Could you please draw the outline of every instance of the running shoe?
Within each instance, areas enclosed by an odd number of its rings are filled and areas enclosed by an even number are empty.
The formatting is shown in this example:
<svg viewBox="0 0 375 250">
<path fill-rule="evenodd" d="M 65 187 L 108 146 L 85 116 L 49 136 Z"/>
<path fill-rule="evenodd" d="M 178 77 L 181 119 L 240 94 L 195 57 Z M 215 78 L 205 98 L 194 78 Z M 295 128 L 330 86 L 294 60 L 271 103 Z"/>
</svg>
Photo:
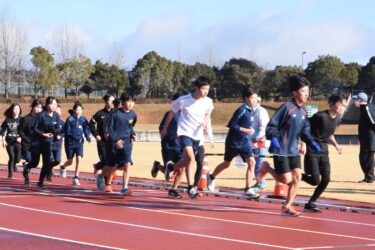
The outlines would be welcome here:
<svg viewBox="0 0 375 250">
<path fill-rule="evenodd" d="M 8 173 L 8 179 L 12 179 L 13 178 L 13 174 L 12 173 Z"/>
<path fill-rule="evenodd" d="M 197 189 L 193 187 L 194 188 L 191 188 L 188 192 L 190 198 L 195 199 L 201 197 L 201 196 L 197 191 Z"/>
<path fill-rule="evenodd" d="M 45 189 L 45 187 L 43 183 L 39 181 L 38 183 L 37 181 L 37 187 L 40 189 Z"/>
<path fill-rule="evenodd" d="M 65 168 L 64 169 L 63 165 L 60 165 L 60 177 L 65 178 L 67 177 L 67 172 Z"/>
<path fill-rule="evenodd" d="M 120 195 L 123 196 L 130 196 L 132 194 L 132 190 L 126 187 L 122 189 L 121 188 Z"/>
<path fill-rule="evenodd" d="M 248 199 L 255 199 L 259 198 L 260 195 L 258 193 L 257 194 L 253 188 L 246 188 L 244 194 Z"/>
<path fill-rule="evenodd" d="M 158 161 L 154 161 L 153 164 L 151 171 L 151 176 L 154 178 L 156 178 L 157 174 L 159 170 L 160 162 Z"/>
<path fill-rule="evenodd" d="M 100 174 L 96 174 L 96 181 L 97 187 L 100 191 L 104 191 L 105 187 L 105 185 L 104 178 L 100 178 Z"/>
<path fill-rule="evenodd" d="M 298 217 L 300 214 L 300 212 L 296 211 L 292 206 L 288 206 L 286 207 L 282 207 L 281 215 L 283 216 Z"/>
<path fill-rule="evenodd" d="M 321 213 L 322 213 L 321 209 L 317 207 L 314 203 L 306 203 L 304 206 L 304 211 L 306 212 Z"/>
<path fill-rule="evenodd" d="M 51 182 L 52 180 L 53 173 L 51 169 L 51 172 L 48 173 L 46 177 L 46 181 L 47 181 Z"/>
<path fill-rule="evenodd" d="M 183 198 L 182 197 L 176 190 L 172 189 L 171 188 L 168 192 L 168 197 L 171 198 L 175 199 L 179 198 Z"/>
<path fill-rule="evenodd" d="M 263 163 L 261 167 L 261 170 L 257 178 L 257 184 L 262 182 L 263 180 L 263 179 L 268 172 L 267 169 L 268 166 L 269 168 L 270 164 L 267 161 L 263 162 Z"/>
<path fill-rule="evenodd" d="M 13 171 L 16 172 L 17 172 L 18 169 L 16 165 L 13 166 Z"/>
<path fill-rule="evenodd" d="M 171 161 L 167 162 L 167 163 L 165 167 L 165 177 L 166 181 L 169 181 L 170 179 L 170 171 L 171 173 L 174 169 L 174 163 Z"/>
<path fill-rule="evenodd" d="M 112 192 L 113 190 L 112 191 L 112 186 L 109 184 L 105 186 L 105 190 L 103 191 L 108 192 Z"/>
<path fill-rule="evenodd" d="M 214 192 L 216 187 L 215 182 L 215 180 L 211 178 L 211 174 L 209 173 L 207 173 L 207 188 L 209 191 Z"/>
<path fill-rule="evenodd" d="M 74 186 L 80 186 L 80 182 L 78 177 L 74 177 L 76 178 L 73 178 L 72 183 Z"/>
</svg>

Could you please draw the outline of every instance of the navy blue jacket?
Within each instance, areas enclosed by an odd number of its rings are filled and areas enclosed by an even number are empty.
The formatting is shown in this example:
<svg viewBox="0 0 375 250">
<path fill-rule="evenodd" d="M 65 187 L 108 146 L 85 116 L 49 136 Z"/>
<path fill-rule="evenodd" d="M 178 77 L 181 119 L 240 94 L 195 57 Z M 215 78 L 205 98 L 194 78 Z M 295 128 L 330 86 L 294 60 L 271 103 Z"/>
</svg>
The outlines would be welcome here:
<svg viewBox="0 0 375 250">
<path fill-rule="evenodd" d="M 65 136 L 64 126 L 65 122 L 62 120 L 60 120 L 58 124 L 59 128 L 60 128 L 60 132 L 55 134 L 54 136 L 53 143 L 53 148 L 57 150 L 57 149 L 61 149 L 61 145 L 63 140 Z M 59 140 L 57 140 L 57 136 L 60 135 L 61 137 L 61 139 Z"/>
<path fill-rule="evenodd" d="M 226 147 L 235 148 L 237 148 L 250 147 L 249 142 L 248 135 L 244 132 L 240 131 L 240 127 L 247 128 L 247 129 L 251 128 L 253 120 L 253 111 L 248 105 L 244 104 L 242 104 L 234 113 L 227 126 L 229 129 L 229 131 L 226 138 Z"/>
<path fill-rule="evenodd" d="M 78 117 L 74 115 L 70 115 L 67 119 L 64 126 L 65 140 L 65 146 L 68 148 L 76 148 L 82 144 L 84 143 L 83 135 L 85 136 L 86 140 L 91 141 L 90 133 L 91 133 L 89 124 L 87 120 L 84 116 Z"/>
<path fill-rule="evenodd" d="M 277 155 L 288 156 L 298 156 L 299 154 L 298 150 L 299 138 L 303 141 L 311 145 L 313 141 L 313 137 L 311 135 L 310 124 L 307 118 L 307 113 L 305 109 L 297 105 L 294 99 L 290 101 L 283 104 L 274 114 L 267 125 L 266 130 L 266 138 L 270 141 L 273 137 L 277 138 L 281 147 L 278 151 L 271 146 L 269 152 Z"/>
<path fill-rule="evenodd" d="M 45 143 L 45 142 L 52 143 L 53 141 L 53 137 L 45 137 L 44 138 L 43 133 L 52 133 L 55 135 L 56 133 L 60 133 L 59 123 L 60 119 L 60 117 L 58 113 L 54 112 L 53 113 L 52 117 L 48 115 L 48 112 L 44 110 L 36 115 L 35 119 L 33 123 L 32 128 L 34 132 L 32 135 L 32 141 L 31 145 L 34 146 Z"/>
<path fill-rule="evenodd" d="M 161 140 L 161 144 L 162 148 L 169 149 L 173 149 L 180 150 L 181 148 L 180 141 L 177 135 L 177 131 L 178 121 L 180 116 L 180 112 L 176 112 L 174 116 L 168 127 L 167 131 L 167 135 Z M 164 126 L 169 113 L 169 110 L 164 116 L 159 126 L 159 132 L 161 132 Z"/>
<path fill-rule="evenodd" d="M 106 122 L 106 127 L 105 132 L 109 134 L 109 138 L 112 142 L 116 142 L 120 140 L 127 141 L 131 141 L 131 136 L 135 136 L 134 127 L 136 123 L 137 119 L 136 113 L 135 112 L 131 110 L 128 112 L 123 111 L 122 107 L 121 109 L 114 110 L 108 117 L 108 119 Z"/>
</svg>

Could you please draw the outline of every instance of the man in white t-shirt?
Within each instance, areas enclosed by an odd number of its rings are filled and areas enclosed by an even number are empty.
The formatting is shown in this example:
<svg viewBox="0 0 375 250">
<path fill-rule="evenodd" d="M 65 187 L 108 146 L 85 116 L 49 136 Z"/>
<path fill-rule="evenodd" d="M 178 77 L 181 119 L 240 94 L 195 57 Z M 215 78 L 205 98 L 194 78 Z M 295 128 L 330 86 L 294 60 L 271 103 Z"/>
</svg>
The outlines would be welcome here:
<svg viewBox="0 0 375 250">
<path fill-rule="evenodd" d="M 175 113 L 181 111 L 177 129 L 177 136 L 179 137 L 184 156 L 174 165 L 174 168 L 177 173 L 174 183 L 168 194 L 169 198 L 181 198 L 181 197 L 176 190 L 180 181 L 184 166 L 186 169 L 186 174 L 188 185 L 189 197 L 198 199 L 199 195 L 193 187 L 193 181 L 194 181 L 192 168 L 195 164 L 195 155 L 199 146 L 201 138 L 203 138 L 203 132 L 207 129 L 210 119 L 211 113 L 214 107 L 211 98 L 207 97 L 210 87 L 211 82 L 207 77 L 199 76 L 193 83 L 195 87 L 195 92 L 180 97 L 172 103 L 172 108 L 165 123 L 163 130 L 161 132 L 161 139 L 166 136 L 168 127 Z"/>
</svg>

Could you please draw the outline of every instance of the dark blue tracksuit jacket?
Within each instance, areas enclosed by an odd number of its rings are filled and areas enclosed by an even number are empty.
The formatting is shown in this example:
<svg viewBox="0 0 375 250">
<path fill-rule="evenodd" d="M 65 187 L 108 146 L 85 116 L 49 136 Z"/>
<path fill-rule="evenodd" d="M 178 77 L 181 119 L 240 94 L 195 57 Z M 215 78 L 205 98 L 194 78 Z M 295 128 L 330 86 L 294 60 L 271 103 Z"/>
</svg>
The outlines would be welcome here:
<svg viewBox="0 0 375 250">
<path fill-rule="evenodd" d="M 35 119 L 33 123 L 32 128 L 34 132 L 32 135 L 32 146 L 41 146 L 46 142 L 51 143 L 51 146 L 53 141 L 53 137 L 48 137 L 48 138 L 43 136 L 43 133 L 50 133 L 57 134 L 61 132 L 61 130 L 59 127 L 60 116 L 55 111 L 52 116 L 52 117 L 48 115 L 48 111 L 42 111 L 36 115 Z"/>
<path fill-rule="evenodd" d="M 78 117 L 74 115 L 70 115 L 67 119 L 64 126 L 65 140 L 65 144 L 66 148 L 71 149 L 72 149 L 82 146 L 80 145 L 84 143 L 83 135 L 85 136 L 86 140 L 91 141 L 90 133 L 91 133 L 89 124 L 87 120 L 84 116 Z"/>
<path fill-rule="evenodd" d="M 276 155 L 287 156 L 299 156 L 298 148 L 299 138 L 306 143 L 310 144 L 314 141 L 311 135 L 310 125 L 309 121 L 307 117 L 307 113 L 304 108 L 297 105 L 294 99 L 290 101 L 283 104 L 274 114 L 267 125 L 266 130 L 266 138 L 270 141 L 273 137 L 277 138 L 281 147 L 278 151 L 271 146 L 269 152 Z"/>
<path fill-rule="evenodd" d="M 249 142 L 248 135 L 244 132 L 240 132 L 240 127 L 247 128 L 251 128 L 253 120 L 253 110 L 246 104 L 242 104 L 234 113 L 227 126 L 229 129 L 229 131 L 226 138 L 226 147 L 240 149 L 246 147 L 250 147 Z"/>
<path fill-rule="evenodd" d="M 136 123 L 137 119 L 136 113 L 135 112 L 131 110 L 128 112 L 123 111 L 123 109 L 117 109 L 112 112 L 108 117 L 108 119 L 106 123 L 106 127 L 105 131 L 109 134 L 109 138 L 112 142 L 116 143 L 118 140 L 122 140 L 125 142 L 131 142 L 131 137 L 135 135 L 134 129 L 133 129 Z"/>
<path fill-rule="evenodd" d="M 180 112 L 176 112 L 174 116 L 168 127 L 167 133 L 166 137 L 161 140 L 161 142 L 162 148 L 180 150 L 181 148 L 180 141 L 177 135 L 177 131 L 178 121 L 180 116 Z M 159 126 L 159 132 L 161 132 L 164 126 L 169 113 L 169 110 L 164 116 Z"/>
<path fill-rule="evenodd" d="M 56 151 L 61 149 L 62 142 L 65 136 L 64 127 L 65 122 L 62 120 L 60 120 L 58 124 L 60 131 L 60 133 L 56 133 L 54 136 L 53 142 L 53 146 L 52 149 Z M 59 140 L 56 139 L 57 135 L 60 135 L 61 137 L 61 139 Z"/>
</svg>

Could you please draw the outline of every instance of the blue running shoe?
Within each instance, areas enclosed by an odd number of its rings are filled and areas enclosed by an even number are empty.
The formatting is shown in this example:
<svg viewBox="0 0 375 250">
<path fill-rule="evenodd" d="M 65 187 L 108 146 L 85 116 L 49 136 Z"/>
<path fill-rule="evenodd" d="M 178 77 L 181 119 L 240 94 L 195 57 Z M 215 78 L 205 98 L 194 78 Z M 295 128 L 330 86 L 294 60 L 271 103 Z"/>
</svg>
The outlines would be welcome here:
<svg viewBox="0 0 375 250">
<path fill-rule="evenodd" d="M 96 181 L 97 187 L 100 191 L 104 191 L 105 187 L 105 185 L 104 178 L 100 178 L 100 176 L 98 173 L 96 176 Z"/>
</svg>

